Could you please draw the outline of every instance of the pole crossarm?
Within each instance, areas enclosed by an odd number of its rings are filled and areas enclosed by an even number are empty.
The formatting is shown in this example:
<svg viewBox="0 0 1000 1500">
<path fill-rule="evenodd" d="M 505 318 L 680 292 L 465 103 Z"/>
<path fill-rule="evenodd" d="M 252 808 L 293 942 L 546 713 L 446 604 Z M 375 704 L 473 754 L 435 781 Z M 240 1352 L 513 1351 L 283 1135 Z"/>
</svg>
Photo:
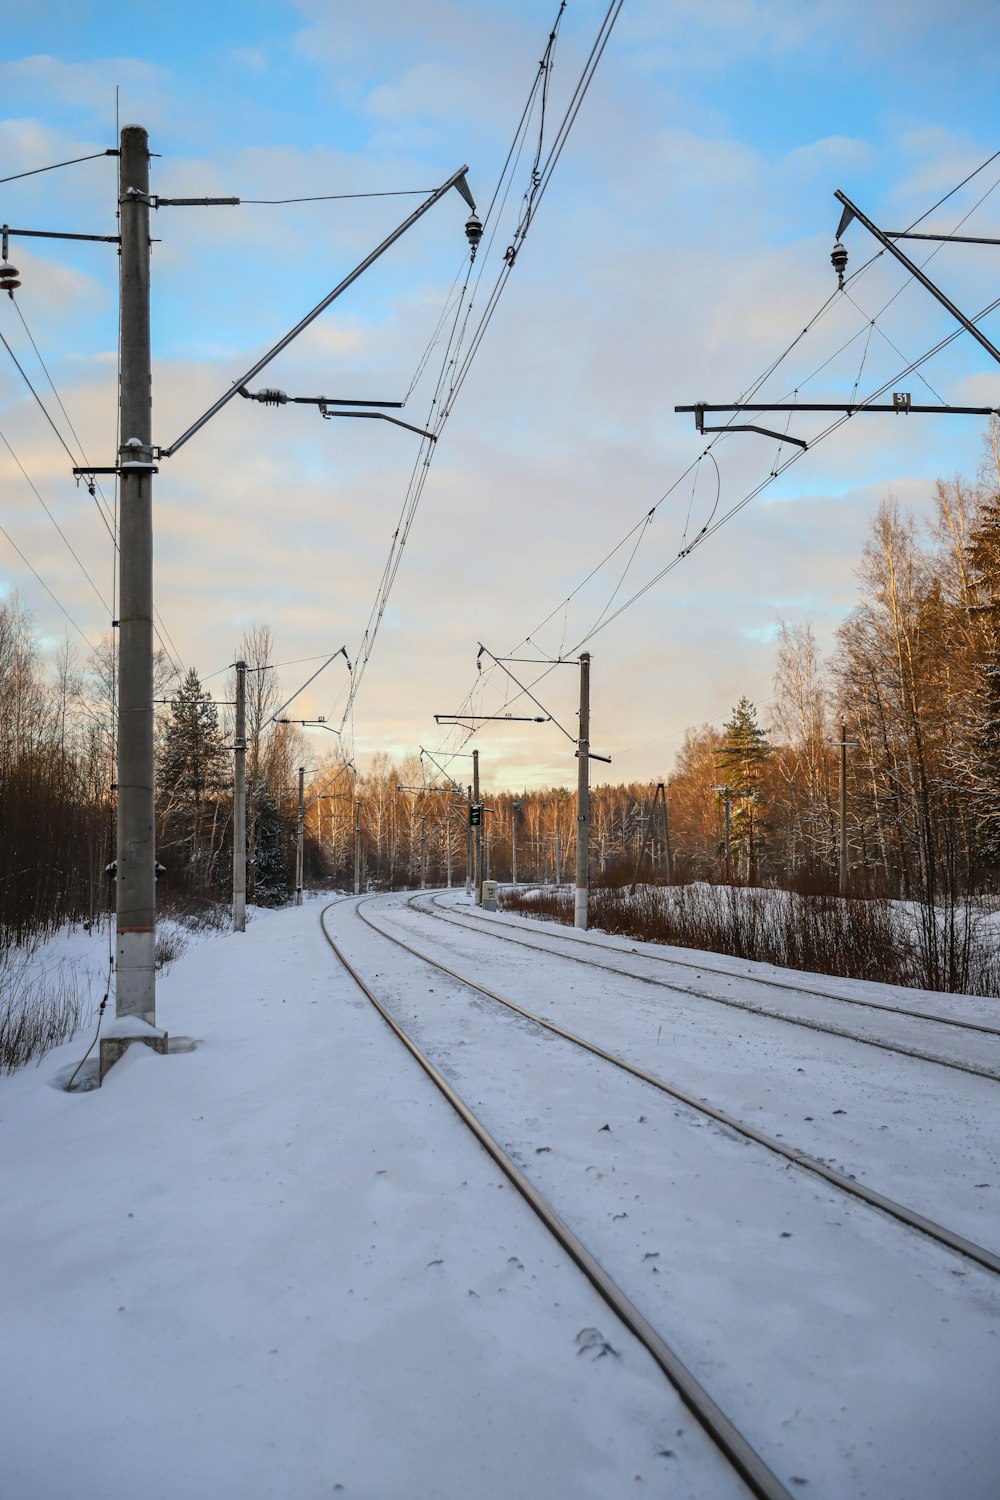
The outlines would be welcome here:
<svg viewBox="0 0 1000 1500">
<path fill-rule="evenodd" d="M 309 397 L 291 397 L 279 389 L 268 388 L 255 392 L 251 392 L 241 385 L 237 391 L 243 398 L 269 405 L 302 404 L 310 404 L 334 406 L 402 409 L 406 403 L 400 401 L 387 401 L 349 398 Z"/>
<path fill-rule="evenodd" d="M 877 226 L 839 189 L 834 195 L 844 208 L 836 235 L 838 242 L 852 219 L 856 218 L 883 247 L 900 262 L 929 293 L 962 325 L 996 362 L 1000 365 L 1000 351 L 979 330 L 975 325 L 930 279 L 921 268 L 900 250 L 894 240 Z"/>
<path fill-rule="evenodd" d="M 421 760 L 425 754 L 440 773 L 450 784 L 451 789 L 458 792 L 464 798 L 464 793 L 459 785 L 440 764 L 431 753 L 421 746 L 419 748 Z M 462 752 L 453 752 L 452 759 L 456 755 L 462 755 Z M 471 752 L 461 757 L 464 758 L 471 758 Z"/>
<path fill-rule="evenodd" d="M 567 731 L 562 724 L 551 715 L 529 689 L 511 672 L 501 659 L 496 657 L 484 644 L 480 642 L 477 657 L 477 666 L 481 657 L 485 653 L 535 705 L 543 711 L 544 718 L 533 720 L 537 722 L 553 722 L 568 739 L 575 743 L 577 739 Z M 496 716 L 473 716 L 487 718 Z"/>
<path fill-rule="evenodd" d="M 275 389 L 263 389 L 257 392 L 251 392 L 241 385 L 238 392 L 244 398 L 270 406 L 293 404 L 316 405 L 324 419 L 329 420 L 336 417 L 381 419 L 420 435 L 435 444 L 437 440 L 437 434 L 389 415 L 384 410 L 333 410 L 334 407 L 357 408 L 385 408 L 400 409 L 406 404 L 402 402 L 383 402 L 368 400 L 339 400 L 323 396 L 311 397 L 289 397 L 285 392 Z"/>
<path fill-rule="evenodd" d="M 499 715 L 478 715 L 474 716 L 477 723 L 492 722 L 529 722 L 538 723 L 555 722 L 551 715 L 541 716 L 518 716 L 510 714 L 503 714 Z M 445 714 L 435 714 L 434 718 L 437 723 L 465 724 L 465 720 L 461 719 L 457 716 Z"/>
<path fill-rule="evenodd" d="M 168 447 L 160 450 L 160 457 L 170 457 L 175 453 L 237 394 L 239 390 L 255 377 L 408 230 L 425 213 L 451 189 L 456 188 L 467 202 L 472 201 L 465 178 L 468 170 L 467 164 L 453 174 L 438 188 L 401 224 L 349 273 L 344 279 L 242 376 L 200 417 Z"/>
<path fill-rule="evenodd" d="M 454 796 L 456 790 L 452 787 L 436 787 L 432 786 L 416 787 L 397 784 L 396 790 L 400 792 L 418 794 L 418 795 L 435 793 L 450 796 Z"/>
<path fill-rule="evenodd" d="M 705 413 L 741 412 L 842 413 L 848 416 L 871 413 L 879 414 L 892 413 L 897 415 L 922 414 L 991 416 L 1000 414 L 1000 408 L 988 406 L 960 406 L 912 403 L 908 392 L 896 392 L 891 403 L 862 402 L 772 403 L 698 403 L 674 406 L 675 413 L 693 412 L 697 433 L 754 432 L 807 449 L 808 443 L 800 438 L 755 424 L 727 425 L 708 425 L 705 421 Z"/>
<path fill-rule="evenodd" d="M 104 235 L 36 230 L 20 228 L 13 228 L 3 225 L 3 234 L 12 237 L 35 237 L 118 244 L 122 243 L 119 235 Z"/>
<path fill-rule="evenodd" d="M 271 722 L 280 722 L 279 717 L 296 698 L 340 655 L 343 654 L 349 671 L 353 670 L 347 653 L 346 646 L 342 646 L 329 657 L 278 709 L 272 717 Z"/>
</svg>

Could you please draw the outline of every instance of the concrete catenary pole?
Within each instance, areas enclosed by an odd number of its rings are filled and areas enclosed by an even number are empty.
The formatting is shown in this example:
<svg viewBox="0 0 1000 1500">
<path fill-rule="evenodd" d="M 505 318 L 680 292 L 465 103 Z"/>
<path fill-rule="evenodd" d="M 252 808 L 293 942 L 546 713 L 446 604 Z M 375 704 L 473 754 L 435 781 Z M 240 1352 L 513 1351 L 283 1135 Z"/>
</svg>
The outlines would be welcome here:
<svg viewBox="0 0 1000 1500">
<path fill-rule="evenodd" d="M 420 889 L 426 889 L 426 855 L 427 851 L 426 828 L 426 815 L 424 812 L 421 816 L 420 857 Z"/>
<path fill-rule="evenodd" d="M 516 814 L 512 806 L 511 819 L 512 859 L 512 885 L 517 886 L 517 837 Z"/>
<path fill-rule="evenodd" d="M 847 803 L 847 760 L 846 719 L 841 720 L 840 761 L 839 831 L 840 839 L 839 864 L 839 893 L 842 897 L 847 895 L 848 879 Z"/>
<path fill-rule="evenodd" d="M 725 842 L 724 846 L 725 858 L 725 878 L 728 885 L 732 885 L 731 834 L 731 791 L 728 783 L 723 789 L 725 816 Z"/>
<path fill-rule="evenodd" d="M 123 127 L 120 142 L 120 435 L 120 570 L 116 889 L 116 1016 L 138 1017 L 155 1026 L 155 850 L 153 729 L 152 443 L 150 322 L 149 155 L 147 131 L 137 124 Z"/>
<path fill-rule="evenodd" d="M 232 924 L 234 932 L 245 932 L 246 922 L 246 674 L 247 666 L 245 660 L 236 661 L 236 704 L 234 750 L 233 876 Z"/>
<path fill-rule="evenodd" d="M 578 754 L 578 778 L 574 928 L 586 930 L 588 922 L 590 802 L 589 773 L 590 695 L 590 654 L 585 652 L 580 655 L 580 696 Z"/>
<path fill-rule="evenodd" d="M 482 821 L 474 829 L 474 887 L 475 895 L 474 899 L 477 906 L 482 904 Z M 480 806 L 479 752 L 476 748 L 472 753 L 473 757 L 473 801 L 476 806 Z"/>
<path fill-rule="evenodd" d="M 468 788 L 467 846 L 467 856 L 465 889 L 468 896 L 472 893 L 473 885 L 473 831 L 471 821 L 471 811 L 473 804 L 473 789 L 471 784 Z"/>
<path fill-rule="evenodd" d="M 299 767 L 298 774 L 298 804 L 297 827 L 296 856 L 296 887 L 295 902 L 297 906 L 302 904 L 303 896 L 304 872 L 304 783 L 305 767 Z"/>
<path fill-rule="evenodd" d="M 660 786 L 663 793 L 663 824 L 664 846 L 667 884 L 673 886 L 673 864 L 668 801 L 665 788 L 661 782 Z"/>
<path fill-rule="evenodd" d="M 361 847 L 361 800 L 357 798 L 356 803 L 355 832 L 354 873 L 354 895 L 360 895 Z"/>
</svg>

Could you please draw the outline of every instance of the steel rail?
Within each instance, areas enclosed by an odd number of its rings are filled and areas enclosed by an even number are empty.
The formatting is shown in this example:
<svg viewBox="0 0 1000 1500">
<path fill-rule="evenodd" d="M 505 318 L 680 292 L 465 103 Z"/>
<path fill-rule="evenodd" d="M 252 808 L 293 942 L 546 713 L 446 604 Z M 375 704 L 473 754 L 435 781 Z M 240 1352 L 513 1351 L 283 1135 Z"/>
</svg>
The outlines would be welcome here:
<svg viewBox="0 0 1000 1500">
<path fill-rule="evenodd" d="M 1000 1037 L 1000 1027 L 973 1021 L 934 1015 L 925 1011 L 893 1006 L 869 999 L 841 995 L 785 980 L 754 975 L 742 975 L 707 964 L 675 958 L 609 943 L 600 943 L 600 950 L 709 973 L 730 979 L 739 978 L 755 984 L 865 1008 Z M 588 947 L 588 940 L 569 931 L 548 931 L 544 935 Z M 503 925 L 522 932 L 526 930 L 492 918 L 488 926 Z M 474 916 L 477 923 L 485 929 L 486 919 L 471 911 L 464 915 Z M 427 912 L 444 920 L 453 920 L 437 910 Z M 636 939 L 647 943 L 651 940 Z"/>
<path fill-rule="evenodd" d="M 356 971 L 326 929 L 323 917 L 340 902 L 327 906 L 320 915 L 321 931 L 341 964 L 504 1174 L 616 1315 L 646 1349 L 700 1424 L 738 1473 L 757 1500 L 792 1500 L 791 1494 L 674 1351 L 491 1134 Z M 354 909 L 373 930 L 382 931 L 360 912 L 360 904 Z"/>
<path fill-rule="evenodd" d="M 776 1153 L 794 1165 L 821 1177 L 835 1187 L 886 1213 L 898 1221 L 1000 1276 L 1000 1255 L 855 1180 L 820 1161 L 753 1127 L 593 1042 L 587 1040 L 429 957 L 374 922 L 358 908 L 356 913 L 370 928 L 424 962 L 558 1036 L 588 1051 L 742 1136 Z"/>
<path fill-rule="evenodd" d="M 852 1041 L 881 1050 L 931 1063 L 995 1082 L 1000 1082 L 1000 1072 L 945 1058 L 919 1049 L 853 1033 L 821 1021 L 772 1011 L 749 1002 L 739 1001 L 690 986 L 636 973 L 571 954 L 554 954 L 575 962 L 642 983 L 727 1006 L 742 1012 L 761 1016 Z M 492 931 L 494 924 L 483 921 L 481 927 L 426 907 L 419 907 L 422 913 L 467 930 Z M 555 951 L 531 942 L 497 933 L 498 939 L 542 953 Z M 780 982 L 730 974 L 726 971 L 703 966 L 710 972 L 729 978 L 747 978 L 747 982 L 786 987 Z M 614 952 L 627 953 L 665 963 L 678 963 L 685 967 L 697 968 L 702 966 L 616 948 Z M 824 992 L 788 985 L 791 990 L 833 1000 L 842 999 Z M 574 941 L 565 934 L 556 932 L 544 935 L 565 941 Z M 972 1030 L 988 1029 L 965 1023 L 946 1023 Z M 890 1007 L 885 1007 L 891 1014 L 908 1014 Z M 845 1003 L 864 1005 L 868 1002 L 849 1000 Z M 581 946 L 590 946 L 581 938 Z M 922 1019 L 937 1020 L 923 1015 Z"/>
</svg>

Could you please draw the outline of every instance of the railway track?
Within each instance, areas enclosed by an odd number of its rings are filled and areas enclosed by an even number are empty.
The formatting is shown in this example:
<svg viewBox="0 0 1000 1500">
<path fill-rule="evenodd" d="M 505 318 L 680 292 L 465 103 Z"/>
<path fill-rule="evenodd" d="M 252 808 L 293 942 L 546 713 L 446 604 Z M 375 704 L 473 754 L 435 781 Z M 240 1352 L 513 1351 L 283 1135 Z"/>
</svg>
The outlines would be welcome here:
<svg viewBox="0 0 1000 1500">
<path fill-rule="evenodd" d="M 682 1104 L 784 1159 L 794 1166 L 823 1179 L 841 1191 L 885 1213 L 897 1221 L 1000 1276 L 1000 1255 L 873 1189 L 842 1172 L 718 1108 L 649 1071 L 632 1064 L 615 1053 L 568 1030 L 426 954 L 372 920 L 359 906 L 357 916 L 370 928 L 417 959 L 538 1026 L 648 1084 Z"/>
<path fill-rule="evenodd" d="M 551 1021 L 426 952 L 382 924 L 387 913 L 360 903 L 356 951 L 351 913 L 338 907 L 349 952 L 368 953 L 360 968 L 381 976 L 379 999 L 324 928 L 324 934 L 348 972 L 558 1242 L 652 1357 L 753 1495 L 788 1495 L 782 1479 L 799 1487 L 824 1446 L 817 1418 L 842 1431 L 849 1406 L 840 1404 L 856 1375 L 850 1347 L 857 1334 L 858 1295 L 871 1306 L 862 1324 L 876 1349 L 896 1341 L 901 1328 L 915 1330 L 908 1360 L 931 1381 L 914 1438 L 953 1435 L 962 1411 L 938 1400 L 974 1361 L 986 1379 L 996 1348 L 975 1321 L 996 1305 L 1000 1255 L 818 1161 Z M 771 1403 L 745 1402 L 749 1387 L 770 1390 L 774 1359 L 801 1365 L 804 1351 L 789 1332 L 758 1350 L 744 1342 L 761 1295 L 785 1308 L 785 1285 L 770 1282 L 768 1241 L 780 1229 L 791 1246 L 814 1239 L 814 1259 L 805 1282 L 797 1252 L 792 1254 L 787 1321 L 803 1330 L 815 1391 L 796 1450 L 772 1423 Z M 834 1493 L 869 1493 L 852 1455 L 880 1443 L 879 1386 L 855 1395 L 850 1429 L 834 1462 Z M 620 1137 L 612 1155 L 593 1156 L 584 1121 L 597 1102 L 619 1132 L 637 1117 L 635 1086 L 655 1088 L 669 1108 L 638 1116 L 641 1129 Z M 673 1247 L 655 1282 L 636 1272 L 667 1227 Z M 912 1472 L 904 1491 L 925 1500 L 949 1490 L 926 1468 Z M 723 1278 L 710 1304 L 685 1305 L 706 1276 Z M 813 1189 L 794 1189 L 794 1178 L 765 1167 L 768 1160 L 813 1176 Z M 502 1033 L 499 1053 L 494 1018 L 506 1013 L 518 1018 L 517 1033 Z M 733 1154 L 738 1137 L 765 1150 L 744 1162 Z M 739 1364 L 731 1361 L 731 1328 L 744 1326 Z M 853 1315 L 846 1326 L 827 1304 L 843 1309 L 845 1292 Z M 949 1329 L 947 1362 L 932 1326 Z M 878 1492 L 885 1471 L 876 1465 L 867 1482 Z M 552 1128 L 559 1119 L 559 1134 L 548 1144 L 537 1128 Z M 569 1048 L 560 1063 L 546 1035 Z M 388 960 L 387 942 L 409 958 Z M 461 986 L 472 1003 L 455 1006 Z M 671 1344 L 658 1330 L 668 1320 Z M 930 1266 L 938 1284 L 931 1297 Z"/>
<path fill-rule="evenodd" d="M 743 999 L 738 999 L 600 961 L 594 954 L 613 953 L 646 961 L 715 974 L 729 981 L 739 978 L 742 984 L 773 988 L 900 1017 L 916 1019 L 955 1031 L 1000 1037 L 1000 1028 L 979 1022 L 934 1016 L 926 1012 L 897 1007 L 766 977 L 735 975 L 731 971 L 610 944 L 594 945 L 563 932 L 545 930 L 544 940 L 532 941 L 533 934 L 520 927 L 492 917 L 488 923 L 470 913 L 452 914 L 443 912 L 433 897 L 428 905 L 426 897 L 414 896 L 407 903 L 415 910 L 464 930 L 484 933 L 536 952 L 555 953 L 548 941 L 589 949 L 591 956 L 566 951 L 561 955 L 576 963 L 723 1006 L 846 1039 L 862 1044 L 1000 1083 L 1000 1066 L 983 1065 L 881 1038 L 862 1035 L 831 1022 L 815 1018 L 797 1016 Z M 502 926 L 512 931 L 498 932 Z"/>
<path fill-rule="evenodd" d="M 655 1361 L 705 1431 L 757 1500 L 790 1500 L 792 1495 L 663 1336 L 659 1333 L 503 1147 L 497 1141 L 357 971 L 325 927 L 326 907 L 320 916 L 323 935 L 344 968 L 525 1201 L 613 1311 Z M 370 928 L 427 962 L 434 963 L 373 923 L 358 907 L 357 914 Z"/>
</svg>

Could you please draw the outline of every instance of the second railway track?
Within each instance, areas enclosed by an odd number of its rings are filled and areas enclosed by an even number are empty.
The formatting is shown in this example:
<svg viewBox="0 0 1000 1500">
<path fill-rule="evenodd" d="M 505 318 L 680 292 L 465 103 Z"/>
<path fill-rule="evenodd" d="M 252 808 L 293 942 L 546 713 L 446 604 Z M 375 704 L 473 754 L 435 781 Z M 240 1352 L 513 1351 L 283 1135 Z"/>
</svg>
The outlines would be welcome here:
<svg viewBox="0 0 1000 1500">
<path fill-rule="evenodd" d="M 536 935 L 518 925 L 492 920 L 487 925 L 471 913 L 447 913 L 412 896 L 409 902 L 425 914 L 468 930 L 488 931 L 498 939 L 541 952 L 555 951 L 545 943 L 551 941 L 571 949 L 563 954 L 571 961 L 711 1003 L 853 1041 L 860 1044 L 1000 1082 L 1000 1028 L 988 1024 L 949 1017 L 837 994 L 756 974 L 744 976 L 710 966 L 611 944 L 596 945 L 555 928 Z M 892 1018 L 915 1019 L 949 1031 L 996 1038 L 995 1059 L 984 1062 L 965 1057 L 946 1056 L 925 1046 L 860 1033 L 832 1020 L 791 1014 L 744 998 L 738 999 L 653 974 L 643 974 L 607 961 L 604 954 L 635 958 L 643 963 L 697 970 L 698 974 L 711 973 L 731 983 L 739 979 L 741 984 L 783 990 L 792 994 L 881 1013 Z"/>
<path fill-rule="evenodd" d="M 550 1020 L 431 957 L 379 925 L 359 906 L 357 916 L 382 936 L 427 964 L 566 1041 L 598 1057 L 748 1140 L 774 1153 L 798 1168 L 817 1176 L 844 1192 L 889 1215 L 899 1222 L 1000 1276 L 1000 1255 L 920 1213 L 865 1185 L 781 1140 L 775 1138 L 653 1073 L 629 1062 L 615 1053 L 554 1023 Z"/>
</svg>

